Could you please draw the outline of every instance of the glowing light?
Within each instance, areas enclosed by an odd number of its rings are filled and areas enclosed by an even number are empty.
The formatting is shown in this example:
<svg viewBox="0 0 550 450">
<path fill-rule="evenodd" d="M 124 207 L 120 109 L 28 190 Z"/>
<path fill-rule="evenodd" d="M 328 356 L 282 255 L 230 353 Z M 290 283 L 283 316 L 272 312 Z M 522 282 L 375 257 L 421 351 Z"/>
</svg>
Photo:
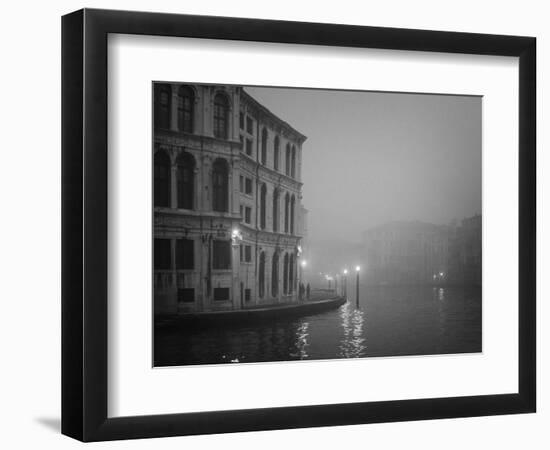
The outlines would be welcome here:
<svg viewBox="0 0 550 450">
<path fill-rule="evenodd" d="M 233 244 L 236 244 L 243 239 L 243 237 L 241 231 L 237 228 L 236 228 L 232 230 L 231 237 Z"/>
<path fill-rule="evenodd" d="M 360 266 L 356 266 L 355 270 L 357 271 L 355 272 L 359 272 L 360 270 Z"/>
<path fill-rule="evenodd" d="M 440 272 L 439 274 L 441 278 L 442 277 L 444 276 L 444 272 Z"/>
<path fill-rule="evenodd" d="M 307 266 L 307 262 L 308 261 L 305 260 L 301 261 L 301 265 L 302 267 L 306 267 Z"/>
<path fill-rule="evenodd" d="M 344 275 L 347 275 L 348 274 L 348 270 L 346 269 L 344 269 L 343 272 Z"/>
</svg>

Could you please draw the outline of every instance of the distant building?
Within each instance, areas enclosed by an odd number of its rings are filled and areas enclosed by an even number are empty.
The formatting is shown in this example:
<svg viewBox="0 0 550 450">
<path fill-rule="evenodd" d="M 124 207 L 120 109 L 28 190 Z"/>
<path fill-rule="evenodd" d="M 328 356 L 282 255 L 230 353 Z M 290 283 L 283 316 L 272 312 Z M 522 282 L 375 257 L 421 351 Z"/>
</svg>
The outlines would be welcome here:
<svg viewBox="0 0 550 450">
<path fill-rule="evenodd" d="M 447 272 L 448 231 L 447 227 L 421 222 L 392 222 L 367 230 L 363 235 L 363 246 L 366 263 L 366 277 L 368 282 L 372 284 L 428 284 L 445 277 Z"/>
<path fill-rule="evenodd" d="M 301 204 L 302 188 L 301 175 L 302 145 L 306 137 L 272 113 L 238 86 L 199 85 L 154 83 L 154 297 L 156 314 L 245 308 L 254 304 L 297 301 L 297 261 L 305 228 L 305 210 Z"/>
<path fill-rule="evenodd" d="M 454 284 L 467 285 L 481 285 L 481 216 L 477 215 L 470 218 L 464 219 L 460 225 L 437 225 L 420 222 L 392 222 L 369 229 L 363 235 L 363 254 L 366 261 L 366 278 L 368 283 L 373 284 L 388 285 L 407 284 L 411 285 L 422 284 L 450 285 Z"/>
<path fill-rule="evenodd" d="M 482 215 L 476 215 L 462 220 L 460 226 L 456 227 L 450 237 L 449 248 L 449 282 L 458 284 L 475 285 L 481 286 L 482 280 Z"/>
</svg>

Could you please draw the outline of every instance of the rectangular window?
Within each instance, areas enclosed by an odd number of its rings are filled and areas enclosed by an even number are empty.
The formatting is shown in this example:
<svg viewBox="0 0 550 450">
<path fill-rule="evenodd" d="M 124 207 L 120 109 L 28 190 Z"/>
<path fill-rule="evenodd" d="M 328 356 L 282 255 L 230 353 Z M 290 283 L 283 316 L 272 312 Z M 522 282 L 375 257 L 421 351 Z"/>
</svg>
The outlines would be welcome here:
<svg viewBox="0 0 550 450">
<path fill-rule="evenodd" d="M 245 113 L 241 112 L 239 114 L 239 126 L 242 131 L 244 128 L 244 114 Z"/>
<path fill-rule="evenodd" d="M 243 220 L 244 218 L 244 209 L 243 205 L 240 205 L 240 215 Z"/>
<path fill-rule="evenodd" d="M 253 121 L 251 117 L 247 116 L 246 121 L 246 129 L 247 133 L 252 134 L 253 134 Z"/>
<path fill-rule="evenodd" d="M 240 174 L 239 181 L 239 189 L 241 193 L 244 192 L 244 177 L 241 175 Z"/>
<path fill-rule="evenodd" d="M 231 268 L 231 245 L 230 241 L 220 240 L 213 240 L 213 258 L 212 265 L 213 269 L 218 270 L 227 270 Z"/>
<path fill-rule="evenodd" d="M 252 261 L 252 252 L 251 254 L 252 247 L 249 245 L 241 244 L 240 247 L 240 261 L 243 263 L 251 263 Z"/>
<path fill-rule="evenodd" d="M 171 270 L 171 246 L 170 239 L 165 239 L 159 238 L 154 240 L 154 266 L 155 270 Z"/>
<path fill-rule="evenodd" d="M 194 269 L 194 241 L 190 239 L 176 239 L 176 270 L 190 270 Z"/>
<path fill-rule="evenodd" d="M 230 289 L 228 288 L 214 288 L 214 300 L 217 301 L 223 301 L 230 300 L 230 296 L 229 295 Z"/>
<path fill-rule="evenodd" d="M 247 289 L 245 289 L 245 301 L 248 302 L 250 301 L 251 297 L 251 289 L 249 288 Z"/>
<path fill-rule="evenodd" d="M 248 195 L 252 195 L 253 188 L 252 179 L 248 178 L 245 178 L 245 187 L 244 192 Z"/>
<path fill-rule="evenodd" d="M 194 303 L 194 288 L 179 288 L 178 291 L 178 302 L 181 303 Z"/>
<path fill-rule="evenodd" d="M 245 207 L 245 223 L 250 224 L 251 224 L 251 207 Z"/>
<path fill-rule="evenodd" d="M 247 155 L 252 156 L 252 146 L 253 144 L 252 139 L 246 139 L 246 150 L 245 150 Z"/>
</svg>

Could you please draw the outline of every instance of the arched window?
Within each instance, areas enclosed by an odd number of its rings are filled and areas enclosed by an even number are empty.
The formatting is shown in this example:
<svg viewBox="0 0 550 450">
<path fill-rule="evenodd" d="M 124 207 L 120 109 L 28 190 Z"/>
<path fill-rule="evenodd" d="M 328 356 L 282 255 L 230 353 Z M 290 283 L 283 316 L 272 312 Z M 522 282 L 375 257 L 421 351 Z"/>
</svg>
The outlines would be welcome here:
<svg viewBox="0 0 550 450">
<path fill-rule="evenodd" d="M 214 136 L 221 139 L 227 139 L 228 135 L 229 104 L 226 96 L 220 93 L 215 96 L 214 103 Z"/>
<path fill-rule="evenodd" d="M 212 181 L 212 207 L 214 211 L 221 212 L 228 212 L 228 164 L 226 160 L 219 158 L 213 162 Z"/>
<path fill-rule="evenodd" d="M 262 132 L 261 143 L 261 164 L 266 165 L 267 159 L 267 147 L 268 133 L 266 128 L 263 128 Z"/>
<path fill-rule="evenodd" d="M 154 93 L 154 118 L 155 128 L 169 129 L 171 120 L 171 86 L 167 84 L 155 84 Z"/>
<path fill-rule="evenodd" d="M 259 270 L 258 268 L 259 274 L 258 282 L 259 298 L 263 298 L 265 294 L 265 252 L 261 252 L 260 254 L 259 263 Z"/>
<path fill-rule="evenodd" d="M 290 234 L 294 234 L 295 232 L 295 227 L 294 229 L 295 221 L 295 198 L 294 194 L 291 198 L 290 205 Z"/>
<path fill-rule="evenodd" d="M 272 209 L 273 232 L 278 232 L 279 228 L 279 223 L 280 219 L 279 214 L 279 201 L 280 203 L 279 197 L 280 197 L 279 193 L 279 189 L 275 188 L 273 195 L 273 211 Z"/>
<path fill-rule="evenodd" d="M 285 296 L 288 292 L 288 280 L 289 282 L 288 275 L 289 261 L 289 257 L 288 253 L 285 253 L 283 263 L 283 293 Z"/>
<path fill-rule="evenodd" d="M 280 150 L 280 141 L 278 136 L 276 136 L 274 140 L 274 165 L 273 163 L 274 170 L 278 171 L 279 169 L 279 162 L 280 154 L 279 156 Z"/>
<path fill-rule="evenodd" d="M 289 295 L 290 293 L 291 295 L 294 290 L 295 274 L 294 275 L 295 267 L 295 256 L 291 255 L 289 259 Z"/>
<path fill-rule="evenodd" d="M 272 266 L 271 287 L 271 291 L 272 297 L 277 297 L 278 295 L 279 279 L 279 254 L 280 253 L 276 252 L 273 254 L 272 261 Z"/>
<path fill-rule="evenodd" d="M 158 151 L 154 157 L 154 205 L 161 207 L 170 207 L 170 201 L 171 197 L 170 193 L 171 189 L 171 165 L 169 156 L 163 151 Z"/>
<path fill-rule="evenodd" d="M 260 228 L 265 230 L 266 226 L 266 212 L 267 188 L 265 183 L 262 183 L 262 185 L 260 191 Z"/>
<path fill-rule="evenodd" d="M 291 151 L 290 144 L 287 144 L 286 148 L 285 165 L 285 174 L 288 176 L 290 176 L 290 165 Z"/>
<path fill-rule="evenodd" d="M 296 175 L 296 149 L 294 145 L 292 146 L 291 155 L 291 175 L 294 179 Z"/>
<path fill-rule="evenodd" d="M 180 86 L 178 92 L 178 104 L 177 113 L 178 115 L 177 120 L 179 132 L 180 131 L 191 133 L 193 132 L 193 123 L 194 101 L 194 93 L 191 87 L 185 86 Z"/>
<path fill-rule="evenodd" d="M 191 154 L 184 152 L 179 155 L 176 161 L 177 169 L 177 207 L 185 209 L 193 209 L 194 197 L 194 176 L 195 162 L 193 157 Z"/>
<path fill-rule="evenodd" d="M 284 225 L 284 232 L 287 233 L 289 232 L 289 227 L 290 223 L 289 219 L 290 207 L 290 197 L 288 193 L 285 196 L 285 204 Z"/>
</svg>

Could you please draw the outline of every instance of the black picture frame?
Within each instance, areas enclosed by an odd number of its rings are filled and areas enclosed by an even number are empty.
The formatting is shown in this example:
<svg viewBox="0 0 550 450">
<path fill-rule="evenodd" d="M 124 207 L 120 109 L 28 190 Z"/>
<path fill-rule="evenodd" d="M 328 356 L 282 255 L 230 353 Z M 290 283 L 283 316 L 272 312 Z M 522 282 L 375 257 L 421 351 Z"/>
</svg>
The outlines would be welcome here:
<svg viewBox="0 0 550 450">
<path fill-rule="evenodd" d="M 536 38 L 528 37 L 430 31 L 234 18 L 84 9 L 62 17 L 62 433 L 83 441 L 92 441 L 339 425 L 536 412 Z M 107 374 L 107 232 L 107 37 L 110 33 L 319 45 L 519 57 L 519 287 L 518 294 L 519 322 L 519 392 L 492 395 L 321 405 L 107 418 L 108 385 Z"/>
</svg>

